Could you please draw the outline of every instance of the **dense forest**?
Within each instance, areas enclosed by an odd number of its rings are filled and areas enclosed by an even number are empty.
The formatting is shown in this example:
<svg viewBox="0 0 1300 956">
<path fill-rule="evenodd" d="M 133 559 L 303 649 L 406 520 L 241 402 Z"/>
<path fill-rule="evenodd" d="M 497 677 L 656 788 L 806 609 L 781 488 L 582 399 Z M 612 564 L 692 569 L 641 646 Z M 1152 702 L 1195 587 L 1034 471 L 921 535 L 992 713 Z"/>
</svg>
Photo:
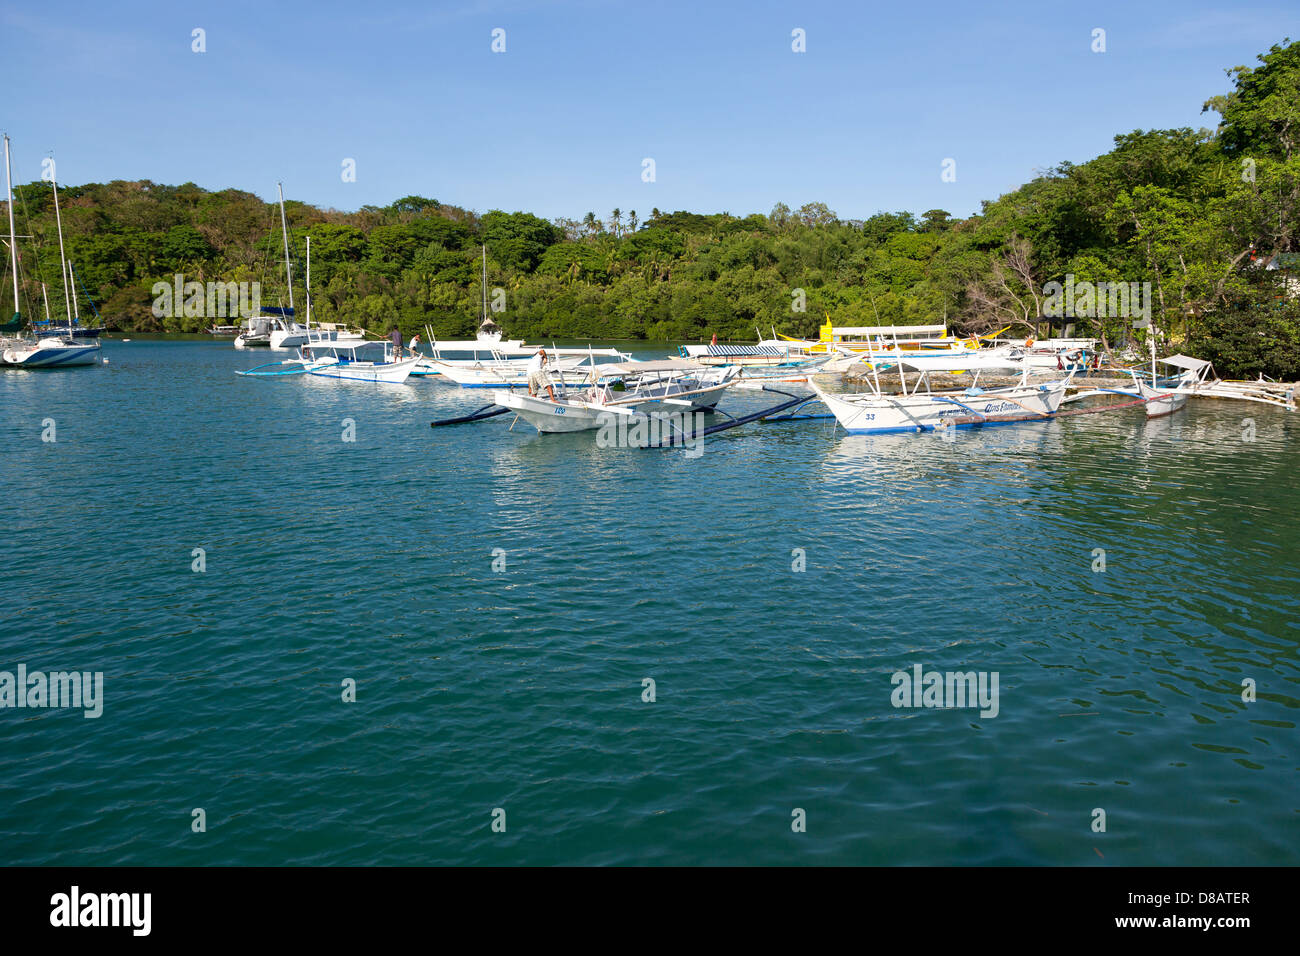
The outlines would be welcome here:
<svg viewBox="0 0 1300 956">
<path fill-rule="evenodd" d="M 748 215 L 622 210 L 551 222 L 525 212 L 475 212 L 416 195 L 349 213 L 286 202 L 299 305 L 306 236 L 311 235 L 313 317 L 384 331 L 396 324 L 409 334 L 430 325 L 440 338 L 470 335 L 478 324 L 480 244 L 486 244 L 496 320 L 515 338 L 752 339 L 756 328 L 813 336 L 827 315 L 838 325 L 939 323 L 970 333 L 1014 325 L 1016 334 L 1045 333 L 1046 286 L 1053 281 L 1151 283 L 1151 320 L 1171 344 L 1215 361 L 1222 373 L 1300 378 L 1300 302 L 1286 291 L 1300 278 L 1300 44 L 1286 41 L 1259 57 L 1259 65 L 1228 70 L 1229 91 L 1203 104 L 1219 121 L 1214 130 L 1138 130 L 1116 136 L 1113 150 L 1084 164 L 1062 163 L 961 221 L 942 211 L 878 213 L 864 220 L 842 219 L 822 202 Z M 107 326 L 127 330 L 198 331 L 214 321 L 205 317 L 156 318 L 152 286 L 182 272 L 188 281 L 261 281 L 263 305 L 286 304 L 278 208 L 247 192 L 116 181 L 59 189 L 67 253 Z M 58 244 L 49 182 L 19 187 L 14 206 L 23 240 L 24 315 L 37 314 L 43 277 L 60 305 Z M 1130 317 L 1084 315 L 1074 319 L 1076 332 L 1122 343 L 1135 335 Z"/>
</svg>

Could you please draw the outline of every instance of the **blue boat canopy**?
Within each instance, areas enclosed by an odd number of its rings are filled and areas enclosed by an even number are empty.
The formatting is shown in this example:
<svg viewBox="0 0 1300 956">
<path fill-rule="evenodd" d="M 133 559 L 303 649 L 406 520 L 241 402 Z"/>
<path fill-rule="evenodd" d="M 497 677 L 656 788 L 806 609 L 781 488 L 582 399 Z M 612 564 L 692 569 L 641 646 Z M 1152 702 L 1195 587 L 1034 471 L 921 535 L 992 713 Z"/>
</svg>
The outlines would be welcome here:
<svg viewBox="0 0 1300 956">
<path fill-rule="evenodd" d="M 295 315 L 295 309 L 291 307 L 275 307 L 263 306 L 260 310 L 262 314 L 273 315 L 277 315 L 289 317 Z"/>
</svg>

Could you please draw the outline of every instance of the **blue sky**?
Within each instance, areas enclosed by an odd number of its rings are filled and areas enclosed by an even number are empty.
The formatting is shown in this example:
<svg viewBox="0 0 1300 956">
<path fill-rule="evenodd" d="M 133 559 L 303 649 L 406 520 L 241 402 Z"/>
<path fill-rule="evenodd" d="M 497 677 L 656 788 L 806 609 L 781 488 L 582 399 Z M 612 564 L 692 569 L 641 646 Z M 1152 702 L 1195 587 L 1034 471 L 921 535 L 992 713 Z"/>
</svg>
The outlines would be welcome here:
<svg viewBox="0 0 1300 956">
<path fill-rule="evenodd" d="M 958 0 L 901 3 L 641 2 L 490 0 L 412 3 L 233 3 L 8 4 L 0 13 L 0 52 L 7 80 L 0 125 L 14 140 L 16 182 L 39 178 L 41 158 L 54 151 L 61 179 L 73 184 L 122 178 L 240 188 L 271 199 L 280 180 L 288 197 L 346 211 L 415 193 L 478 210 L 526 210 L 550 218 L 614 209 L 767 212 L 776 203 L 825 202 L 843 218 L 864 218 L 878 211 L 942 209 L 964 216 L 1061 160 L 1084 161 L 1108 150 L 1116 133 L 1140 128 L 1214 125 L 1199 105 L 1229 87 L 1224 68 L 1247 63 L 1286 36 L 1300 38 L 1300 10 L 1280 4 L 1006 2 L 978 8 Z M 1106 53 L 1091 52 L 1093 28 L 1106 30 Z M 806 53 L 791 52 L 793 29 L 806 31 Z M 956 182 L 941 181 L 943 159 L 956 159 Z M 493 29 L 505 29 L 506 52 L 491 52 Z M 191 52 L 193 29 L 206 32 L 206 53 Z M 642 182 L 642 160 L 655 160 L 655 182 Z M 356 161 L 356 182 L 342 182 L 342 163 Z"/>
</svg>

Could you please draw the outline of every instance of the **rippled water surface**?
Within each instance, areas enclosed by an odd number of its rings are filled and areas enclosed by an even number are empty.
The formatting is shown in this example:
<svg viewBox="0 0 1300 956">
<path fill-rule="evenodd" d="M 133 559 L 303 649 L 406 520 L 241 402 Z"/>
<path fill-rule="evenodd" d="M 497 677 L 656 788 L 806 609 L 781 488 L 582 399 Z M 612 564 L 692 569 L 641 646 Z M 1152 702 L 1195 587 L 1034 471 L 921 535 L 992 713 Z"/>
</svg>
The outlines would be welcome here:
<svg viewBox="0 0 1300 956">
<path fill-rule="evenodd" d="M 700 864 L 1300 864 L 1300 753 L 1297 748 L 1300 520 L 1300 419 L 1266 407 L 1197 399 L 1178 418 L 1146 423 L 1138 409 L 939 436 L 846 436 L 823 421 L 745 426 L 707 439 L 703 453 L 597 448 L 591 434 L 540 437 L 508 417 L 437 431 L 427 423 L 476 408 L 486 397 L 426 381 L 383 388 L 311 379 L 250 380 L 232 374 L 267 358 L 208 341 L 107 342 L 104 368 L 0 374 L 0 477 L 5 493 L 0 669 L 103 671 L 105 712 L 0 708 L 0 836 L 8 863 L 45 864 Z M 891 674 L 924 670 L 997 672 L 1000 711 L 893 707 Z M 724 409 L 763 407 L 754 394 L 727 394 Z M 806 811 L 807 833 L 791 832 L 794 809 Z M 491 831 L 493 808 L 505 809 L 506 832 Z M 192 832 L 192 810 L 202 807 L 208 831 Z M 356 703 L 340 699 L 347 678 L 357 681 Z M 194 548 L 205 549 L 206 571 L 192 571 Z M 643 702 L 643 678 L 655 680 L 656 701 Z"/>
</svg>

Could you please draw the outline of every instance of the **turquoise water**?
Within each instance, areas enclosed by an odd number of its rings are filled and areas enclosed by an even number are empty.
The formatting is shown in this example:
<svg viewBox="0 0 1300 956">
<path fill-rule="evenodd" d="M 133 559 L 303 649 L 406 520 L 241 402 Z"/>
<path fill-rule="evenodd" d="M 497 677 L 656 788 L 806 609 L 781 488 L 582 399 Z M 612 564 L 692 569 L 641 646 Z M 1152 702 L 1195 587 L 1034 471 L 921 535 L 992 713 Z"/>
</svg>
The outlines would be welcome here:
<svg viewBox="0 0 1300 956">
<path fill-rule="evenodd" d="M 1295 864 L 1300 861 L 1298 474 L 1297 417 L 1260 406 L 1198 400 L 1176 419 L 1146 423 L 1138 409 L 957 435 L 847 437 L 822 421 L 744 427 L 707 439 L 703 453 L 597 448 L 591 435 L 538 436 L 508 417 L 437 431 L 427 423 L 477 407 L 486 397 L 422 380 L 400 387 L 234 376 L 265 358 L 216 341 L 107 342 L 101 369 L 0 373 L 0 482 L 6 491 L 0 669 L 103 671 L 103 716 L 86 720 L 80 710 L 0 709 L 0 836 L 9 864 Z M 892 706 L 893 672 L 924 670 L 998 672 L 999 712 Z M 762 398 L 729 393 L 722 408 L 761 408 Z M 794 808 L 806 811 L 807 832 L 791 832 Z M 192 832 L 193 809 L 205 809 L 207 832 Z M 505 809 L 506 832 L 492 832 L 493 808 Z M 1242 702 L 1243 679 L 1256 681 L 1257 701 Z M 347 678 L 357 681 L 356 703 L 340 699 Z M 1255 442 L 1241 441 L 1245 416 L 1254 418 Z M 1093 832 L 1094 808 L 1106 811 L 1106 832 Z M 655 702 L 643 702 L 643 678 L 655 680 Z M 42 441 L 43 419 L 54 419 L 56 441 Z"/>
</svg>

